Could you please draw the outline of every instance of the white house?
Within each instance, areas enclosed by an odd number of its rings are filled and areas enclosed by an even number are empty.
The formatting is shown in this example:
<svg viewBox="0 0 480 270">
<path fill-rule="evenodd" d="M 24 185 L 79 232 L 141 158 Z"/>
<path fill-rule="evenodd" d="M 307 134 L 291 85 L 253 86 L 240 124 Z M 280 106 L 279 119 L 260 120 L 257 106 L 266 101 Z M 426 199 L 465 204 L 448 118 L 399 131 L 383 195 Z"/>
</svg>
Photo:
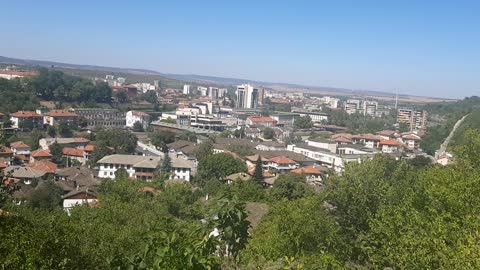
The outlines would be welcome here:
<svg viewBox="0 0 480 270">
<path fill-rule="evenodd" d="M 63 201 L 63 207 L 66 212 L 70 214 L 71 209 L 76 206 L 84 204 L 89 204 L 89 205 L 96 202 L 97 201 L 97 197 L 95 192 L 90 188 L 86 186 L 84 187 L 78 187 L 63 196 L 62 195 Z"/>
<path fill-rule="evenodd" d="M 13 152 L 14 155 L 22 155 L 29 156 L 30 154 L 30 150 L 31 150 L 30 146 L 26 144 L 21 141 L 17 141 L 10 144 L 10 147 Z"/>
<path fill-rule="evenodd" d="M 126 126 L 132 128 L 136 122 L 138 122 L 143 125 L 141 126 L 146 130 L 150 121 L 150 115 L 149 115 L 146 113 L 138 111 L 128 111 L 126 114 Z"/>
</svg>

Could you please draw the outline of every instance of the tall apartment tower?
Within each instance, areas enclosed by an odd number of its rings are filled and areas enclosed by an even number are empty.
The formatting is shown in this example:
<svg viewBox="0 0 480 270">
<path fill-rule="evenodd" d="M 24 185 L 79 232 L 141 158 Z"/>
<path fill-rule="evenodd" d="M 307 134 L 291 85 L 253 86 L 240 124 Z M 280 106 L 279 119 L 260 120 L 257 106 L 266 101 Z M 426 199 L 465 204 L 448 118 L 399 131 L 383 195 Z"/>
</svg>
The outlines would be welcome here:
<svg viewBox="0 0 480 270">
<path fill-rule="evenodd" d="M 185 95 L 189 95 L 191 93 L 190 90 L 190 85 L 185 84 L 183 87 L 183 94 Z"/>
<path fill-rule="evenodd" d="M 209 93 L 208 93 L 210 98 L 213 99 L 218 99 L 219 97 L 219 88 L 215 87 L 209 87 Z"/>
<path fill-rule="evenodd" d="M 251 85 L 247 84 L 244 84 L 237 86 L 236 96 L 237 96 L 236 108 L 240 108 L 252 109 L 257 108 L 257 107 L 259 99 L 259 89 L 255 88 Z"/>
<path fill-rule="evenodd" d="M 397 114 L 397 123 L 408 123 L 411 131 L 415 130 L 424 129 L 426 126 L 426 111 L 417 111 L 409 109 L 398 109 Z"/>
</svg>

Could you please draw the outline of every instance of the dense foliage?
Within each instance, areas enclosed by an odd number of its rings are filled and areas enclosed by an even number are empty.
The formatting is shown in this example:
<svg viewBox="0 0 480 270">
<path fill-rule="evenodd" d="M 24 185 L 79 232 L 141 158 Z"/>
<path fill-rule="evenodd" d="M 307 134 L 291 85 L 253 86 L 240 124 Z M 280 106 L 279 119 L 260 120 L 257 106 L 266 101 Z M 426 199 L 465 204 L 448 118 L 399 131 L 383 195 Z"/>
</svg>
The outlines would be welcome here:
<svg viewBox="0 0 480 270">
<path fill-rule="evenodd" d="M 345 127 L 347 128 L 349 132 L 356 134 L 361 133 L 372 133 L 380 130 L 387 129 L 392 129 L 396 121 L 395 114 L 391 113 L 388 115 L 380 117 L 374 117 L 357 113 L 353 114 L 348 114 L 343 110 L 334 110 L 326 108 L 324 111 L 330 115 L 329 120 L 329 124 Z"/>
</svg>

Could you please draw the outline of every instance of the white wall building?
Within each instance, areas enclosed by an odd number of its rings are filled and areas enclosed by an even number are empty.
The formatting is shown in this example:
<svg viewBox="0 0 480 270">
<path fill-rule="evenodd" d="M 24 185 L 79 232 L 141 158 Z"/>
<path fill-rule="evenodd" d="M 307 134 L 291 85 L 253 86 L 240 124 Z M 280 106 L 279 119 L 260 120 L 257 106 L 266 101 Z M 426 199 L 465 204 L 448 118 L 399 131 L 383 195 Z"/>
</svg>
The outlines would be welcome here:
<svg viewBox="0 0 480 270">
<path fill-rule="evenodd" d="M 235 104 L 237 108 L 243 108 L 252 109 L 257 108 L 258 104 L 259 93 L 259 89 L 258 88 L 254 88 L 252 85 L 248 84 L 244 84 L 237 86 L 236 94 L 237 98 L 237 99 Z"/>
<path fill-rule="evenodd" d="M 190 89 L 190 85 L 185 84 L 183 87 L 183 94 L 185 95 L 189 95 L 191 94 Z"/>
<path fill-rule="evenodd" d="M 136 122 L 138 122 L 143 125 L 141 126 L 145 129 L 147 129 L 148 126 L 150 121 L 150 115 L 149 115 L 146 113 L 139 111 L 128 111 L 126 114 L 126 126 L 132 128 Z"/>
</svg>

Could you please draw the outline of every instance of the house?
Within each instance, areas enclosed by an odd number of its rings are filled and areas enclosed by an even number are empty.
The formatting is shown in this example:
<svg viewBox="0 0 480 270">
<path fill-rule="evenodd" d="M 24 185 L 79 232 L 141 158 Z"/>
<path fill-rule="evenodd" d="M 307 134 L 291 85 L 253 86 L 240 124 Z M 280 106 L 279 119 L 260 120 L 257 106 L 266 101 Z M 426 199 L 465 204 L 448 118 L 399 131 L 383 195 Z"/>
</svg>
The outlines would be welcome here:
<svg viewBox="0 0 480 270">
<path fill-rule="evenodd" d="M 451 163 L 452 159 L 453 159 L 453 155 L 449 153 L 446 152 L 439 156 L 436 162 L 437 163 L 442 165 L 445 166 Z"/>
<path fill-rule="evenodd" d="M 251 179 L 251 176 L 249 174 L 242 172 L 238 173 L 237 173 L 227 176 L 226 176 L 224 180 L 229 184 L 233 183 L 235 181 L 239 180 L 243 181 L 247 181 Z"/>
<path fill-rule="evenodd" d="M 150 122 L 150 115 L 144 112 L 138 111 L 128 111 L 126 114 L 126 126 L 130 128 L 134 128 L 133 127 L 136 122 L 139 122 L 142 126 L 145 131 L 147 129 Z"/>
<path fill-rule="evenodd" d="M 72 126 L 78 126 L 80 117 L 79 115 L 69 111 L 61 110 L 54 110 L 44 114 L 44 124 L 51 126 L 56 126 L 60 124 L 61 123 L 67 123 Z"/>
<path fill-rule="evenodd" d="M 155 173 L 161 164 L 161 157 L 147 156 L 124 155 L 116 154 L 107 156 L 98 161 L 99 169 L 98 177 L 114 179 L 115 177 L 115 173 L 118 169 L 123 168 L 127 171 L 128 176 L 131 178 L 145 180 L 149 180 L 153 179 Z M 186 181 L 190 181 L 194 164 L 181 157 L 171 156 L 173 172 L 172 179 L 181 179 Z"/>
<path fill-rule="evenodd" d="M 357 134 L 359 135 L 354 135 L 352 136 L 352 140 L 354 144 L 364 144 L 366 147 L 371 148 L 378 148 L 380 140 L 382 140 L 382 137 L 371 134 Z"/>
<path fill-rule="evenodd" d="M 265 141 L 260 143 L 254 148 L 261 151 L 271 151 L 282 150 L 286 150 L 286 147 L 284 143 L 277 142 L 271 141 Z"/>
<path fill-rule="evenodd" d="M 57 169 L 57 164 L 47 160 L 40 160 L 28 164 L 27 166 L 36 170 L 44 172 L 47 174 L 55 174 Z"/>
<path fill-rule="evenodd" d="M 379 144 L 382 152 L 385 153 L 397 153 L 401 151 L 404 146 L 404 144 L 394 139 L 391 139 L 387 140 L 381 140 Z"/>
<path fill-rule="evenodd" d="M 269 159 L 269 169 L 271 170 L 273 169 L 281 173 L 284 173 L 291 170 L 298 168 L 299 165 L 294 161 L 285 156 L 277 156 L 279 157 L 274 157 Z"/>
<path fill-rule="evenodd" d="M 84 149 L 90 142 L 90 140 L 83 138 L 43 138 L 39 140 L 39 145 L 41 149 L 46 150 L 50 149 L 50 146 L 56 143 L 62 146 L 64 146 L 68 145 L 75 148 L 80 149 Z"/>
<path fill-rule="evenodd" d="M 301 167 L 290 171 L 291 173 L 296 174 L 302 174 L 306 176 L 306 180 L 309 182 L 321 182 L 322 180 L 322 176 L 326 175 L 328 171 L 328 168 L 324 167 L 308 166 L 304 167 Z"/>
<path fill-rule="evenodd" d="M 89 205 L 98 201 L 97 199 L 96 192 L 90 187 L 79 187 L 62 196 L 63 200 L 63 206 L 64 210 L 68 213 L 70 213 L 71 209 L 76 206 L 80 205 L 87 204 Z"/>
<path fill-rule="evenodd" d="M 29 129 L 38 128 L 42 128 L 43 126 L 43 116 L 33 111 L 19 111 L 15 112 L 10 115 L 10 120 L 12 124 L 12 128 Z"/>
<path fill-rule="evenodd" d="M 33 162 L 41 160 L 48 160 L 52 158 L 52 155 L 50 154 L 50 150 L 46 150 L 38 149 L 39 150 L 32 151 L 30 155 L 30 162 Z"/>
<path fill-rule="evenodd" d="M 272 127 L 276 126 L 277 121 L 272 118 L 273 117 L 265 116 L 249 116 L 246 120 L 246 125 L 251 126 L 261 127 L 259 126 L 267 127 Z"/>
<path fill-rule="evenodd" d="M 73 161 L 76 161 L 82 165 L 85 165 L 87 160 L 85 151 L 82 149 L 73 148 L 69 147 L 64 147 L 62 150 L 62 157 L 65 157 L 67 160 L 67 166 L 72 164 Z"/>
<path fill-rule="evenodd" d="M 13 157 L 13 152 L 10 148 L 3 145 L 0 145 L 0 158 L 6 160 L 8 160 L 9 163 Z"/>
<path fill-rule="evenodd" d="M 256 163 L 260 157 L 262 164 L 262 168 L 264 171 L 268 171 L 269 167 L 270 160 L 269 159 L 264 157 L 257 154 L 249 156 L 247 156 L 245 158 L 247 168 L 255 168 L 256 164 Z"/>
<path fill-rule="evenodd" d="M 410 150 L 419 148 L 421 139 L 420 136 L 417 135 L 413 133 L 402 133 L 400 141 L 401 141 L 407 145 L 408 149 L 410 149 Z"/>
<path fill-rule="evenodd" d="M 397 135 L 396 131 L 390 130 L 384 130 L 374 133 L 379 136 L 384 140 L 396 139 L 398 137 L 398 133 Z"/>
<path fill-rule="evenodd" d="M 15 179 L 17 179 L 21 180 L 24 184 L 28 185 L 32 183 L 35 180 L 42 179 L 46 174 L 45 172 L 29 167 L 13 166 L 9 166 L 11 167 L 8 167 L 4 170 L 4 174 Z"/>
<path fill-rule="evenodd" d="M 13 152 L 14 155 L 22 155 L 29 156 L 30 154 L 30 146 L 20 141 L 18 141 L 10 144 L 10 147 Z"/>
</svg>

